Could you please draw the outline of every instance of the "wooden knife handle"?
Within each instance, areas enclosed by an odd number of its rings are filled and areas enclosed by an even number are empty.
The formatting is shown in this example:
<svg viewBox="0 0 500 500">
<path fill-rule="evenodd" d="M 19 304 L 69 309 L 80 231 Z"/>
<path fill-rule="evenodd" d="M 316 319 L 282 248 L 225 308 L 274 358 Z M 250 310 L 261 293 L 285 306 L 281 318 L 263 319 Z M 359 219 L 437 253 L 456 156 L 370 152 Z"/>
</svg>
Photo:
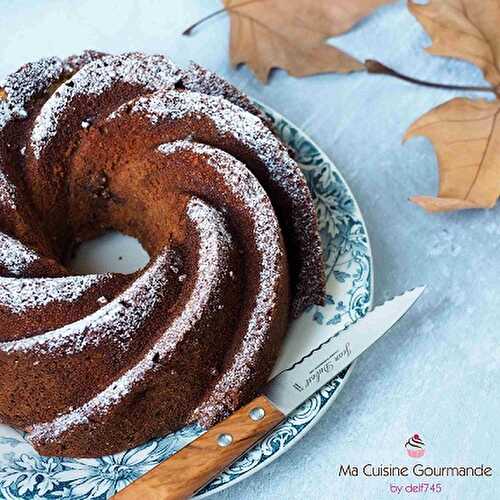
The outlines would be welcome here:
<svg viewBox="0 0 500 500">
<path fill-rule="evenodd" d="M 211 429 L 183 449 L 119 492 L 114 496 L 114 500 L 168 500 L 188 498 L 222 471 L 284 419 L 285 415 L 280 411 L 264 396 L 260 396 Z"/>
</svg>

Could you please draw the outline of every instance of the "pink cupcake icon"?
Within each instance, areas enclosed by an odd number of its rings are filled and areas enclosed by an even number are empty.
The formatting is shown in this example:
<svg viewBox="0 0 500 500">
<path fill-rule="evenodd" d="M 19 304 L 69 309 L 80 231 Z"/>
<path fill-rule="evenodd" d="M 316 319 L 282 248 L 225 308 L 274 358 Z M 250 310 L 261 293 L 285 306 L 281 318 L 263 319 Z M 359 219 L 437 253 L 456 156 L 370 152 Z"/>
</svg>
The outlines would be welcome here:
<svg viewBox="0 0 500 500">
<path fill-rule="evenodd" d="M 414 434 L 413 436 L 409 438 L 405 445 L 406 451 L 408 455 L 413 458 L 419 458 L 425 455 L 425 445 L 424 443 L 418 434 Z"/>
</svg>

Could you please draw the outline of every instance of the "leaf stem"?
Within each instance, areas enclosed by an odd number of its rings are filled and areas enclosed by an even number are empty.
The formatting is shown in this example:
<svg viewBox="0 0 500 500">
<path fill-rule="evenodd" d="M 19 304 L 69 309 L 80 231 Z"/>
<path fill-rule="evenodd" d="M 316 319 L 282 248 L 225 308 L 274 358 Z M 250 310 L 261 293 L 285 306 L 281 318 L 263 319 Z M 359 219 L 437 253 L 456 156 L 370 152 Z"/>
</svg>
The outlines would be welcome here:
<svg viewBox="0 0 500 500">
<path fill-rule="evenodd" d="M 390 76 L 415 84 L 428 87 L 452 90 L 464 91 L 487 92 L 498 95 L 500 89 L 487 86 L 467 86 L 446 84 L 431 82 L 415 78 L 405 75 L 386 66 L 378 61 L 369 59 L 365 61 L 364 65 L 368 73 L 375 74 L 381 74 Z"/>
<path fill-rule="evenodd" d="M 187 36 L 191 35 L 193 30 L 202 24 L 211 19 L 225 12 L 230 12 L 235 10 L 246 5 L 257 2 L 262 0 L 247 0 L 236 5 L 229 7 L 225 7 L 217 10 L 200 19 L 191 25 L 182 32 L 182 35 Z"/>
</svg>

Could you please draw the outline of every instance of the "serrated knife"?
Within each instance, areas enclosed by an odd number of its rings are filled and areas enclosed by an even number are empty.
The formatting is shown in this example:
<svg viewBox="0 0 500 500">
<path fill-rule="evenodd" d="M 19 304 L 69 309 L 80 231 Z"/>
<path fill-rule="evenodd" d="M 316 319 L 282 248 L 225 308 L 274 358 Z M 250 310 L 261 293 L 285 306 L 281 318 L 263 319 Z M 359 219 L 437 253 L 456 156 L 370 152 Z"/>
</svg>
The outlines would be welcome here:
<svg viewBox="0 0 500 500">
<path fill-rule="evenodd" d="M 296 408 L 347 367 L 361 354 L 385 334 L 402 318 L 424 291 L 425 287 L 419 287 L 387 301 L 318 346 L 297 361 L 294 365 L 278 374 L 267 383 L 262 390 L 262 394 L 143 476 L 115 495 L 115 500 L 161 500 L 167 500 L 188 498 L 201 488 L 260 440 L 282 421 Z"/>
</svg>

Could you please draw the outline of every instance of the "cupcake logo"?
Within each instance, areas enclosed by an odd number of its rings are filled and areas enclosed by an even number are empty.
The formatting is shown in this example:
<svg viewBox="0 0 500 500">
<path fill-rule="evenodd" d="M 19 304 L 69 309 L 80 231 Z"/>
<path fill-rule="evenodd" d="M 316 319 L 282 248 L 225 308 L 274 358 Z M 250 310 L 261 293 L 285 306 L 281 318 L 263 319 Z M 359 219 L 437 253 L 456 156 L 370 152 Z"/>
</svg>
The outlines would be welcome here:
<svg viewBox="0 0 500 500">
<path fill-rule="evenodd" d="M 405 448 L 408 455 L 413 458 L 419 458 L 425 455 L 425 445 L 424 443 L 418 434 L 415 434 L 409 438 L 405 444 Z"/>
</svg>

